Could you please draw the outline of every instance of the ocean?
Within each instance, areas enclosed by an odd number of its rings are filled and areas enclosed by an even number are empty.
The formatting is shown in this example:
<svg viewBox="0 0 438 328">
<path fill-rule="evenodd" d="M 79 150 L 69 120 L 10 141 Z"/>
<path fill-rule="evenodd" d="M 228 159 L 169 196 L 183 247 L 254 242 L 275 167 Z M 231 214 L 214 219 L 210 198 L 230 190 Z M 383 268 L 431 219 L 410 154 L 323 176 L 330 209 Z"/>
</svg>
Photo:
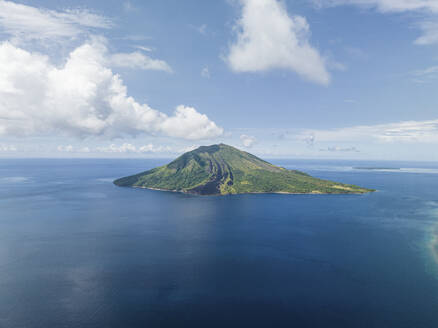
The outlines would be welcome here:
<svg viewBox="0 0 438 328">
<path fill-rule="evenodd" d="M 222 196 L 196 196 L 177 193 L 117 187 L 112 184 L 113 179 L 165 164 L 169 160 L 131 159 L 0 159 L 0 328 L 93 327 L 353 327 L 438 327 L 438 163 L 272 160 L 274 164 L 301 170 L 317 177 L 373 188 L 378 192 L 362 195 L 297 195 L 261 194 Z"/>
</svg>

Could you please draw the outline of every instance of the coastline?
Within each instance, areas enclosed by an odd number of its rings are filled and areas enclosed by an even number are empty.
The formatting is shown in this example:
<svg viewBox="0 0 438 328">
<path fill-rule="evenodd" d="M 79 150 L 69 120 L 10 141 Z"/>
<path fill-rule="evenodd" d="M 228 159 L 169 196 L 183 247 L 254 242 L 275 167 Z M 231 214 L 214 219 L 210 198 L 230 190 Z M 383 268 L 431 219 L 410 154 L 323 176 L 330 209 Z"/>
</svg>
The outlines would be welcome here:
<svg viewBox="0 0 438 328">
<path fill-rule="evenodd" d="M 139 186 L 131 186 L 127 188 L 133 188 L 146 189 L 150 190 L 159 191 L 179 193 L 190 195 L 201 196 L 225 196 L 234 195 L 257 194 L 273 194 L 296 195 L 362 195 L 379 191 L 377 190 L 360 193 L 327 193 L 317 192 L 303 193 L 281 192 L 251 192 L 231 194 L 204 194 L 206 195 L 195 193 L 187 192 L 179 190 L 162 189 L 158 188 Z M 437 239 L 437 248 L 438 246 L 438 237 Z"/>
</svg>

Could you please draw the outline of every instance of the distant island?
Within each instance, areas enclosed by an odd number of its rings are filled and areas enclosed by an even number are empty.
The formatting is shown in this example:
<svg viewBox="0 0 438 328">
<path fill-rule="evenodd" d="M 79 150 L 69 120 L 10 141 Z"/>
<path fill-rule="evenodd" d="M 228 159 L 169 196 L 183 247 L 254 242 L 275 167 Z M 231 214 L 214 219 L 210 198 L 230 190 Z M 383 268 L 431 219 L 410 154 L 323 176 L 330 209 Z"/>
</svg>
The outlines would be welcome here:
<svg viewBox="0 0 438 328">
<path fill-rule="evenodd" d="M 401 170 L 401 168 L 389 167 L 353 167 L 353 169 L 360 170 Z"/>
<path fill-rule="evenodd" d="M 169 164 L 134 175 L 115 180 L 114 184 L 118 186 L 144 188 L 159 190 L 180 192 L 203 195 L 217 195 L 255 193 L 315 194 L 361 194 L 374 191 L 374 190 L 346 184 L 315 178 L 305 173 L 295 170 L 289 170 L 269 163 L 251 154 L 224 144 L 203 146 L 182 155 Z"/>
</svg>

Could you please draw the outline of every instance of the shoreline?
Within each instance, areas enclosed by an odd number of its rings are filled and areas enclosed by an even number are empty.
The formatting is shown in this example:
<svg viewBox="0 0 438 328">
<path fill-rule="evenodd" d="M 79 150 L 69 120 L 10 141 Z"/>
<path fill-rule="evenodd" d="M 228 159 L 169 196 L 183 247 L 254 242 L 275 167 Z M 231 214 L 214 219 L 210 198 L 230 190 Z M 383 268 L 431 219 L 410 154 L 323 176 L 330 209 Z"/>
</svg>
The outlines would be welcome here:
<svg viewBox="0 0 438 328">
<path fill-rule="evenodd" d="M 251 192 L 231 194 L 202 194 L 187 192 L 179 190 L 175 190 L 155 188 L 151 187 L 134 186 L 130 186 L 126 188 L 135 188 L 159 191 L 169 192 L 180 193 L 188 195 L 201 196 L 225 196 L 234 195 L 257 194 L 273 194 L 296 195 L 362 195 L 379 191 L 377 190 L 360 193 L 327 193 L 317 192 L 303 193 L 281 192 Z M 438 245 L 438 238 L 437 240 L 437 247 Z"/>
</svg>

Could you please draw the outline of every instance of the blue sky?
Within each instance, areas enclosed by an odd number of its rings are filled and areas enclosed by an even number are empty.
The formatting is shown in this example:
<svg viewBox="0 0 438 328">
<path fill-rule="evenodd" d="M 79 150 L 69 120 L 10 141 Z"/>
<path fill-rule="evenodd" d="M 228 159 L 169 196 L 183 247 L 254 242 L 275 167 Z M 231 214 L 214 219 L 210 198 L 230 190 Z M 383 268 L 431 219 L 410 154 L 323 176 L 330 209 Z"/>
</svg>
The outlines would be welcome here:
<svg viewBox="0 0 438 328">
<path fill-rule="evenodd" d="M 170 157 L 199 145 L 225 142 L 264 157 L 308 158 L 438 160 L 438 116 L 436 90 L 438 79 L 438 0 L 266 0 L 170 1 L 0 1 L 0 157 Z"/>
</svg>

